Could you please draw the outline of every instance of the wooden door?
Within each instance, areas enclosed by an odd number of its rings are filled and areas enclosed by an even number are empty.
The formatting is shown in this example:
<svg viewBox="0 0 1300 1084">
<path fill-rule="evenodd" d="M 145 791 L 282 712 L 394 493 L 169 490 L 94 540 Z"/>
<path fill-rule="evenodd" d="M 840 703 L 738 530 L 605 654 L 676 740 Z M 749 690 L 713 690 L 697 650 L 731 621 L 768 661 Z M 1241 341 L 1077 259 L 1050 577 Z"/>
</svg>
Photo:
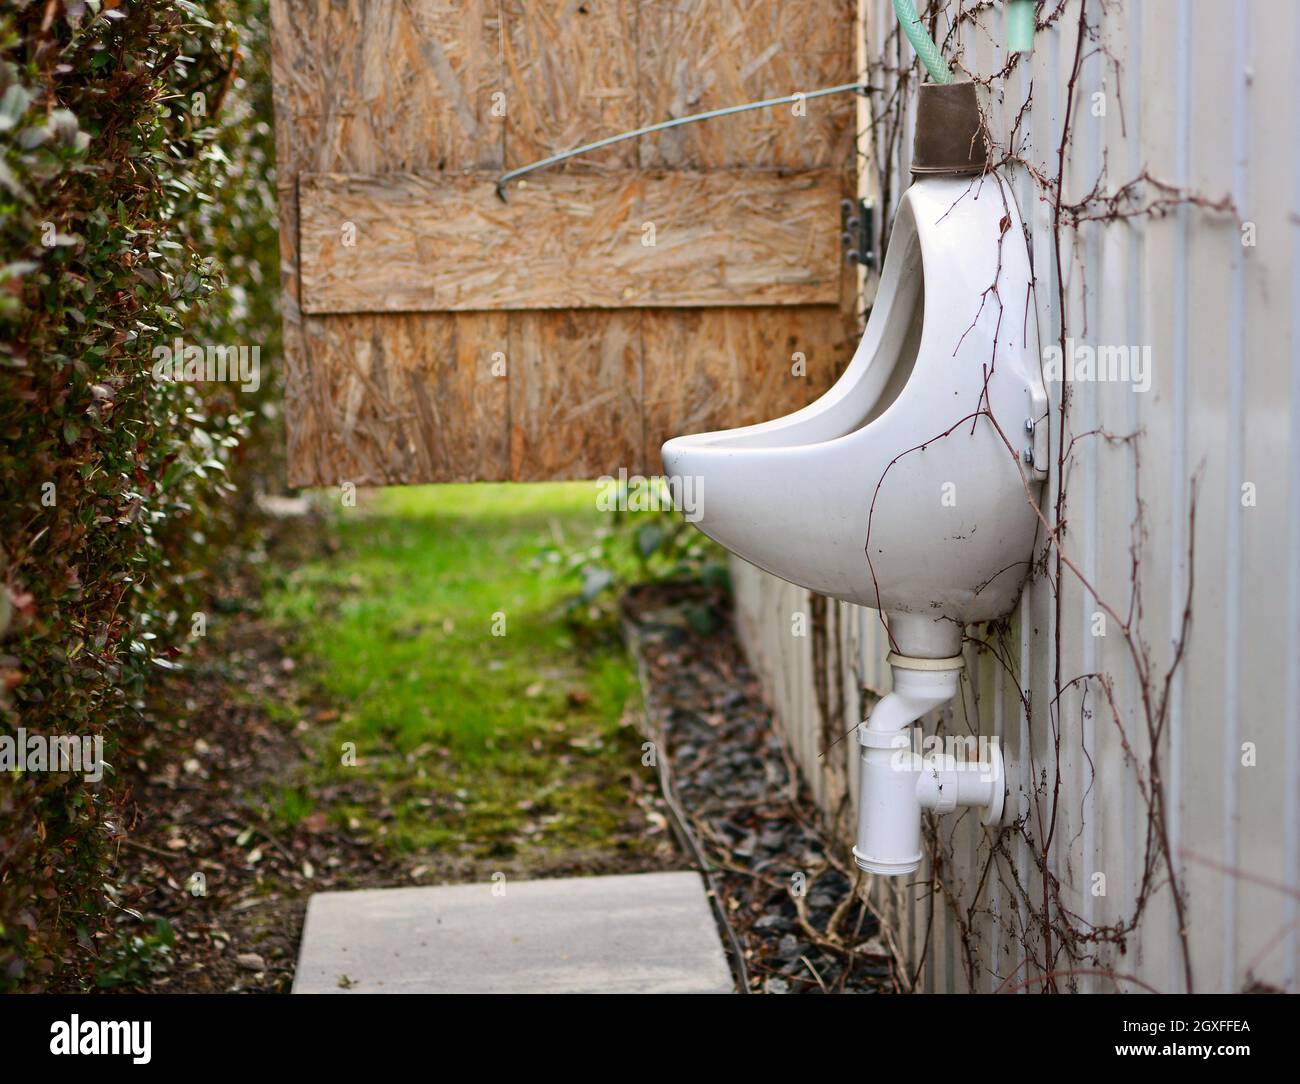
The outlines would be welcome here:
<svg viewBox="0 0 1300 1084">
<path fill-rule="evenodd" d="M 801 407 L 828 387 L 853 350 L 856 273 L 842 258 L 840 200 L 853 193 L 854 97 L 841 95 L 691 125 L 620 145 L 530 176 L 501 202 L 494 187 L 499 173 L 575 145 L 673 116 L 854 81 L 854 0 L 272 0 L 290 480 L 299 485 L 562 479 L 661 470 L 657 449 L 671 435 L 753 423 Z"/>
</svg>

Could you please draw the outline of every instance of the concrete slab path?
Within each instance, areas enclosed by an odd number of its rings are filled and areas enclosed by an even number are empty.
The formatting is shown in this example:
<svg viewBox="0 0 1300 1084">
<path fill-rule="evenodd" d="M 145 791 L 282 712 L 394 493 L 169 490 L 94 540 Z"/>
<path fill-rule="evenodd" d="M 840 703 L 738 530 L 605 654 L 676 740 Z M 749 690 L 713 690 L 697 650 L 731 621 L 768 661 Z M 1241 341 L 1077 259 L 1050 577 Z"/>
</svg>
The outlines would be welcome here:
<svg viewBox="0 0 1300 1084">
<path fill-rule="evenodd" d="M 295 993 L 731 993 L 733 982 L 700 874 L 687 871 L 477 884 L 398 888 L 315 894 L 310 898 L 293 989 Z"/>
</svg>

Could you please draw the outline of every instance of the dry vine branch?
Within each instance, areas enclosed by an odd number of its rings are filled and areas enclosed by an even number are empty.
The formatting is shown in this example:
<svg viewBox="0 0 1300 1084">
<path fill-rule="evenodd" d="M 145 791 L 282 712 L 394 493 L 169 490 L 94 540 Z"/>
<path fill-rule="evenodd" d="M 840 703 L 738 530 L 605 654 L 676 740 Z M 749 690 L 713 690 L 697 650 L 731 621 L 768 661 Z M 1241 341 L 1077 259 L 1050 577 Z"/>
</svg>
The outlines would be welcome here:
<svg viewBox="0 0 1300 1084">
<path fill-rule="evenodd" d="M 1195 989 L 1186 928 L 1186 894 L 1171 847 L 1162 764 L 1170 718 L 1173 681 L 1185 658 L 1191 620 L 1195 562 L 1197 478 L 1190 479 L 1185 597 L 1174 631 L 1172 657 L 1159 669 L 1142 637 L 1141 565 L 1145 504 L 1141 496 L 1140 431 L 1120 436 L 1098 427 L 1075 433 L 1070 428 L 1071 384 L 1063 378 L 1056 406 L 1055 477 L 1047 508 L 1040 506 L 1017 452 L 982 397 L 976 407 L 947 430 L 900 452 L 886 468 L 970 421 L 972 428 L 983 418 L 992 424 L 1017 465 L 1041 529 L 1030 577 L 1041 577 L 1050 589 L 1056 614 L 1047 715 L 1052 766 L 1040 772 L 1029 813 L 1017 826 L 1040 882 L 1037 900 L 1016 869 L 1004 838 L 991 840 L 972 895 L 946 877 L 946 851 L 931 822 L 926 829 L 931 859 L 930 900 L 944 897 L 962 942 L 968 979 L 974 986 L 980 952 L 975 929 L 983 887 L 995 876 L 1015 906 L 994 920 L 1018 923 L 1007 931 L 1022 942 L 1026 955 L 1017 971 L 1031 964 L 1039 973 L 1015 987 L 1057 989 L 1057 981 L 1086 975 L 1145 984 L 1104 967 L 1058 967 L 1058 958 L 1101 964 L 1100 952 L 1109 944 L 1122 953 L 1159 889 L 1169 887 L 1176 917 L 1185 989 Z M 1081 719 L 1094 712 L 1087 692 L 1095 687 L 1114 727 L 1148 819 L 1139 882 L 1130 914 L 1105 926 L 1088 925 L 1064 903 L 1053 863 L 1062 800 L 1062 706 L 1067 693 L 1078 693 Z M 1238 215 L 1230 197 L 1210 198 L 1158 179 L 1147 169 L 1115 188 L 1106 187 L 1107 160 L 1089 192 L 1072 201 L 1065 197 L 1065 179 L 1081 72 L 1088 57 L 1103 56 L 1118 79 L 1121 67 L 1091 20 L 1089 0 L 1079 0 L 1054 173 L 1026 158 L 1024 132 L 1033 107 L 1032 80 L 1012 122 L 1005 146 L 998 145 L 984 117 L 993 171 L 1022 170 L 1051 208 L 1051 252 L 1057 313 L 1056 342 L 1064 357 L 1070 332 L 1065 269 L 1066 241 L 1088 223 L 1113 225 L 1141 218 L 1159 218 L 1184 205 L 1212 214 Z M 1128 597 L 1119 605 L 1105 599 L 1066 546 L 1069 475 L 1081 452 L 1101 441 L 1131 449 L 1137 498 L 1128 550 Z M 1109 672 L 1066 674 L 1061 640 L 1066 580 L 1075 581 L 1117 628 L 1136 683 L 1136 711 L 1146 736 L 1145 757 L 1135 748 Z M 894 157 L 903 137 L 905 104 L 916 81 L 914 66 L 905 63 L 897 27 L 868 69 L 873 92 L 874 167 L 885 206 L 893 206 Z M 1034 750 L 1034 703 L 1007 645 L 993 641 L 1010 633 L 1006 624 L 966 638 L 1015 681 L 1030 740 L 1027 759 L 1036 765 L 1043 750 Z M 977 19 L 992 6 L 985 0 L 952 13 L 942 47 L 962 71 L 960 41 L 963 26 L 982 32 Z M 1016 70 L 1023 58 L 1013 53 L 998 73 L 971 77 L 988 90 Z M 1064 21 L 1072 0 L 1060 0 L 1037 20 L 1040 31 Z M 1002 306 L 996 279 L 981 297 L 981 308 L 991 298 Z M 934 916 L 931 905 L 918 971 L 928 949 Z M 880 596 L 868 543 L 866 554 L 876 592 Z M 1092 752 L 1083 746 L 1082 754 L 1091 767 Z M 1042 947 L 1034 949 L 1033 933 L 1040 935 Z M 871 500 L 873 513 L 883 475 Z"/>
</svg>

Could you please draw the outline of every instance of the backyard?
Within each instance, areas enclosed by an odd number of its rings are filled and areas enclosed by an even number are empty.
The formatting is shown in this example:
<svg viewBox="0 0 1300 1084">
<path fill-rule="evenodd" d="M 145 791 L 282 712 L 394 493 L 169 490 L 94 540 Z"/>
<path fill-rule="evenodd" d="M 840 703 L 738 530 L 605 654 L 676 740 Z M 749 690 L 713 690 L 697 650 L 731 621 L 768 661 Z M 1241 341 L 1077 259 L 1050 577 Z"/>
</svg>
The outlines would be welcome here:
<svg viewBox="0 0 1300 1084">
<path fill-rule="evenodd" d="M 443 875 L 491 860 L 515 869 L 632 865 L 654 853 L 663 825 L 649 833 L 630 795 L 654 781 L 641 768 L 635 716 L 640 704 L 636 675 L 615 622 L 588 620 L 580 608 L 566 618 L 566 605 L 579 589 L 560 556 L 588 550 L 610 526 L 595 508 L 595 485 L 578 483 L 530 486 L 468 485 L 384 491 L 332 515 L 337 551 L 273 570 L 265 616 L 286 633 L 329 723 L 313 735 L 317 753 L 304 795 L 329 795 L 350 789 L 354 767 L 373 789 L 377 801 L 338 803 L 330 815 L 357 825 L 403 854 L 437 853 Z"/>
<path fill-rule="evenodd" d="M 289 978 L 306 893 L 326 889 L 682 868 L 652 769 L 643 764 L 640 685 L 619 626 L 613 590 L 582 594 L 593 564 L 633 576 L 647 564 L 612 544 L 610 515 L 597 510 L 593 483 L 530 485 L 469 485 L 363 492 L 354 507 L 320 492 L 268 526 L 270 544 L 251 565 L 232 569 L 195 665 L 165 678 L 160 702 L 185 705 L 174 729 L 150 737 L 135 786 L 137 833 L 121 853 L 131 880 L 148 888 L 121 913 L 100 985 L 129 988 L 282 989 Z"/>
<path fill-rule="evenodd" d="M 583 0 L 13 0 L 0 4 L 0 978 L 9 1044 L 40 1058 L 101 1054 L 174 1068 L 274 1044 L 291 1059 L 355 1044 L 369 1069 L 391 1033 L 433 1039 L 424 1002 L 339 995 L 1093 993 L 1067 1010 L 1095 1055 L 1249 1056 L 1250 1042 L 1182 1046 L 1191 1018 L 1250 1032 L 1254 1007 L 1136 1008 L 1126 994 L 1228 996 L 1300 990 L 1300 102 L 1294 73 L 1300 6 L 1275 0 L 743 0 Z M 1059 1046 L 1062 1013 L 1023 997 L 1024 1033 Z M 915 1024 L 914 1002 L 891 996 L 872 1009 L 890 1034 Z M 979 996 L 962 1002 L 972 1028 L 1001 1014 Z M 1123 1035 L 1169 1028 L 1169 1045 L 1128 1047 Z"/>
</svg>

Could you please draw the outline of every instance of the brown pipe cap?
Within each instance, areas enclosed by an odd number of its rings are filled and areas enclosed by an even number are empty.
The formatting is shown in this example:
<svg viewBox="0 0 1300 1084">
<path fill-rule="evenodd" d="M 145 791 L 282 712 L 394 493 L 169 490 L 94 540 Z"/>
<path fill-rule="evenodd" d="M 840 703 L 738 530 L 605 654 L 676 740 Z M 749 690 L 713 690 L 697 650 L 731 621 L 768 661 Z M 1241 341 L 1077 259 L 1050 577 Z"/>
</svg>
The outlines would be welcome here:
<svg viewBox="0 0 1300 1084">
<path fill-rule="evenodd" d="M 982 172 L 987 166 L 987 148 L 981 126 L 975 83 L 968 81 L 947 84 L 923 83 L 918 90 L 913 156 L 911 170 L 913 174 L 947 174 L 962 175 Z"/>
</svg>

